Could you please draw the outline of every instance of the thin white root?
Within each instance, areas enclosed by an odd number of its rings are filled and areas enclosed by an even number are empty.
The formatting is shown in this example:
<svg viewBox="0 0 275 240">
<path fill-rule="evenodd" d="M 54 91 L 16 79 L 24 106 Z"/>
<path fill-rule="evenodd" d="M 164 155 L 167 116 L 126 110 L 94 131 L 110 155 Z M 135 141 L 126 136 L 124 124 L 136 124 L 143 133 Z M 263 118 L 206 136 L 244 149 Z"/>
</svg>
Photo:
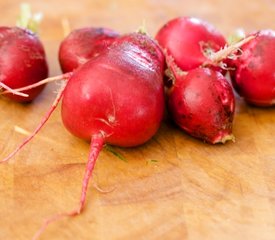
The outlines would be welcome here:
<svg viewBox="0 0 275 240">
<path fill-rule="evenodd" d="M 13 89 L 4 84 L 5 83 L 0 82 L 0 88 L 2 88 L 6 90 L 4 91 L 0 94 L 9 93 L 20 96 L 24 97 L 28 97 L 30 95 L 23 93 L 21 93 L 19 89 L 19 92 L 17 89 Z"/>
<path fill-rule="evenodd" d="M 94 188 L 101 193 L 108 193 L 112 192 L 117 188 L 115 187 L 114 187 L 110 189 L 105 189 L 101 188 L 98 184 L 97 186 L 97 183 L 94 182 L 93 185 Z"/>
<path fill-rule="evenodd" d="M 45 84 L 47 83 L 56 81 L 61 80 L 67 80 L 72 74 L 72 72 L 70 72 L 65 74 L 53 77 L 50 77 L 42 80 L 38 82 L 31 85 L 29 85 L 25 87 L 14 89 L 7 89 L 6 87 L 6 91 L 4 91 L 0 94 L 7 94 L 12 92 L 10 91 L 19 92 L 29 90 Z"/>
<path fill-rule="evenodd" d="M 7 157 L 0 161 L 0 163 L 2 163 L 6 162 L 19 152 L 25 145 L 29 143 L 42 128 L 48 120 L 53 112 L 55 110 L 63 95 L 65 88 L 66 85 L 64 85 L 60 90 L 59 94 L 56 97 L 53 103 L 50 108 L 46 114 L 40 122 L 34 131 L 20 144 L 17 147 L 14 151 L 10 153 Z"/>
<path fill-rule="evenodd" d="M 242 46 L 256 37 L 257 36 L 252 35 L 232 45 L 226 47 L 217 52 L 216 52 L 209 56 L 208 57 L 211 63 L 217 64 L 218 63 L 233 53 L 241 48 L 241 46 Z"/>
<path fill-rule="evenodd" d="M 27 136 L 31 135 L 31 132 L 28 131 L 18 126 L 14 126 L 14 131 L 23 135 Z"/>
</svg>

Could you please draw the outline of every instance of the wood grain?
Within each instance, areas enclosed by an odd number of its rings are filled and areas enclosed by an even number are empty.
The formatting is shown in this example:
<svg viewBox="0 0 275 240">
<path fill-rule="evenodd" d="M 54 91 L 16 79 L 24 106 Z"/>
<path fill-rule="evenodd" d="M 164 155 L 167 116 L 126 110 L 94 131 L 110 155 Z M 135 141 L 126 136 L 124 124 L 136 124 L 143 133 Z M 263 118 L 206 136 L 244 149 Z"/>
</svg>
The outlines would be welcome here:
<svg viewBox="0 0 275 240">
<path fill-rule="evenodd" d="M 130 149 L 114 148 L 126 158 L 127 162 L 122 161 L 106 150 L 102 152 L 97 162 L 92 183 L 89 189 L 87 205 L 82 215 L 71 219 L 64 219 L 50 226 L 40 239 L 76 240 L 177 239 L 199 240 L 242 239 L 271 240 L 275 238 L 275 108 L 259 109 L 247 105 L 238 97 L 236 118 L 234 124 L 235 143 L 214 146 L 206 144 L 190 137 L 166 120 L 155 137 L 145 145 Z M 78 201 L 87 156 L 89 147 L 87 143 L 72 136 L 62 126 L 59 107 L 39 135 L 8 163 L 0 165 L 0 239 L 12 239 L 21 240 L 30 239 L 45 218 L 55 213 L 72 209 Z M 40 36 L 46 48 L 51 76 L 56 75 L 60 73 L 57 57 L 58 46 L 63 37 L 61 18 L 68 18 L 72 28 L 87 26 L 107 26 L 123 33 L 136 30 L 145 19 L 149 34 L 153 36 L 161 25 L 173 17 L 186 15 L 200 17 L 212 23 L 227 36 L 240 26 L 247 31 L 268 28 L 275 29 L 275 0 L 236 1 L 201 0 L 122 0 L 38 1 L 30 0 L 33 10 L 44 12 L 44 20 L 41 25 Z M 52 102 L 58 86 L 54 83 L 48 85 L 41 95 L 31 104 L 23 105 L 0 98 L 0 160 L 4 157 L 22 141 L 25 136 L 14 131 L 14 125 L 30 131 L 35 127 Z M 4 1 L 0 0 L 1 15 L 0 19 L 1 25 L 13 25 L 18 14 L 19 0 Z M 111 192 L 103 194 L 95 189 L 94 184 Z"/>
</svg>

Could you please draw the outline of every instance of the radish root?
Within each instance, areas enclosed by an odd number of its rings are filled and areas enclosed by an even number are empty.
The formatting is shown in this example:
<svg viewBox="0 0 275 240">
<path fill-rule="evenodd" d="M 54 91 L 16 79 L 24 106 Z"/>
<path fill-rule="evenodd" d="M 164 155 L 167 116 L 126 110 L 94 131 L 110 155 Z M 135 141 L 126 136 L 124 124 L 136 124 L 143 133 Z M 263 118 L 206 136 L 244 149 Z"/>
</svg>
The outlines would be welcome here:
<svg viewBox="0 0 275 240">
<path fill-rule="evenodd" d="M 26 144 L 32 140 L 34 136 L 38 133 L 45 124 L 53 112 L 56 108 L 63 95 L 66 85 L 64 85 L 60 90 L 55 100 L 49 110 L 39 124 L 32 134 L 27 137 L 18 147 L 5 158 L 1 161 L 0 162 L 1 163 L 7 162 L 10 159 L 23 148 Z"/>
<path fill-rule="evenodd" d="M 101 133 L 95 134 L 91 137 L 90 151 L 83 180 L 82 184 L 82 188 L 80 200 L 79 205 L 76 209 L 68 213 L 63 213 L 54 215 L 50 218 L 46 219 L 40 228 L 37 232 L 32 239 L 33 240 L 37 240 L 46 229 L 48 225 L 61 219 L 65 217 L 73 217 L 80 214 L 83 210 L 86 198 L 87 191 L 90 178 L 91 178 L 94 167 L 99 154 L 102 149 L 104 145 L 105 136 L 100 132 Z"/>
<path fill-rule="evenodd" d="M 87 190 L 88 186 L 89 180 L 91 177 L 95 164 L 99 154 L 102 149 L 104 145 L 104 141 L 105 139 L 102 133 L 100 133 L 92 136 L 90 148 L 90 151 L 86 168 L 85 174 L 83 180 L 82 187 L 82 191 L 79 206 L 78 210 L 78 214 L 82 212 L 85 203 Z"/>
<path fill-rule="evenodd" d="M 57 214 L 45 220 L 41 227 L 36 233 L 33 237 L 32 240 L 36 240 L 39 239 L 39 238 L 43 232 L 44 232 L 48 225 L 61 219 L 65 217 L 72 217 L 76 215 L 77 215 L 77 211 L 74 210 L 74 211 L 67 213 L 65 213 Z"/>
<path fill-rule="evenodd" d="M 47 83 L 55 81 L 63 80 L 67 80 L 72 76 L 73 72 L 68 72 L 70 73 L 67 73 L 54 77 L 47 78 L 40 81 L 31 85 L 29 85 L 25 87 L 14 89 L 13 89 L 6 87 L 6 91 L 4 91 L 1 93 L 2 95 L 10 93 L 24 91 L 32 89 Z M 27 96 L 29 95 L 22 93 L 21 93 L 19 94 L 23 94 Z M 19 95 L 18 93 L 17 95 Z M 1 85 L 0 86 L 2 87 Z"/>
<path fill-rule="evenodd" d="M 18 91 L 17 89 L 13 89 L 4 84 L 5 83 L 0 82 L 0 88 L 5 89 L 5 91 L 1 92 L 0 95 L 3 94 L 8 93 L 12 93 L 12 94 L 24 97 L 28 97 L 30 95 L 22 93 L 21 94 L 20 90 Z"/>
</svg>

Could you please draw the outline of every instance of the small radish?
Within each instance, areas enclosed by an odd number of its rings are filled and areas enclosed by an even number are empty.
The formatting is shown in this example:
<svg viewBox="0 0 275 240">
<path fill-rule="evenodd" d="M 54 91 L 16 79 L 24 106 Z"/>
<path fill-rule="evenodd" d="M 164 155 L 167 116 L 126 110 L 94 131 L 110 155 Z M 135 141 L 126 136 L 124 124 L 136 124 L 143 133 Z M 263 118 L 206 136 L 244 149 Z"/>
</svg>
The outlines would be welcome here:
<svg viewBox="0 0 275 240">
<path fill-rule="evenodd" d="M 231 76 L 233 85 L 237 92 L 249 103 L 258 106 L 270 106 L 275 105 L 275 31 L 271 30 L 263 30 L 252 34 L 256 37 L 241 47 L 240 55 L 233 60 L 228 64 L 236 70 L 231 71 Z"/>
<path fill-rule="evenodd" d="M 19 151 L 22 147 L 34 137 L 48 119 L 63 95 L 62 108 L 62 119 L 65 126 L 73 135 L 91 141 L 90 152 L 82 187 L 81 199 L 77 208 L 72 212 L 56 215 L 46 221 L 33 239 L 37 239 L 44 230 L 48 224 L 65 216 L 74 216 L 81 213 L 84 206 L 88 184 L 90 178 L 98 155 L 105 143 L 125 147 L 130 147 L 142 144 L 149 140 L 156 132 L 160 126 L 164 112 L 164 88 L 163 84 L 164 56 L 161 50 L 158 46 L 152 39 L 145 35 L 140 33 L 134 33 L 118 38 L 109 49 L 98 56 L 90 60 L 72 73 L 67 73 L 68 80 L 66 85 L 60 91 L 54 103 L 35 131 L 12 153 L 6 158 L 2 162 L 6 161 Z"/>
<path fill-rule="evenodd" d="M 201 66 L 204 62 L 208 60 L 207 56 L 212 53 L 218 51 L 226 45 L 226 41 L 222 34 L 217 31 L 214 27 L 207 22 L 201 20 L 197 18 L 191 17 L 180 17 L 169 21 L 159 30 L 155 38 L 159 44 L 168 56 L 172 56 L 177 66 L 183 71 L 187 71 L 195 68 Z"/>
<path fill-rule="evenodd" d="M 233 45 L 231 45 L 213 54 L 209 55 L 208 59 L 199 67 L 186 72 L 182 71 L 175 63 L 173 57 L 169 56 L 166 56 L 167 65 L 169 70 L 169 75 L 172 79 L 171 84 L 167 91 L 168 95 L 168 109 L 177 125 L 191 135 L 212 144 L 220 143 L 224 143 L 229 140 L 234 140 L 232 130 L 235 108 L 235 100 L 231 85 L 227 80 L 219 71 L 213 70 L 213 67 L 219 66 L 220 62 L 237 51 L 242 46 L 253 39 L 255 37 L 251 36 Z"/>
<path fill-rule="evenodd" d="M 232 128 L 235 105 L 234 95 L 230 85 L 222 74 L 209 68 L 196 68 L 186 73 L 180 72 L 179 70 L 173 71 L 174 77 L 176 78 L 174 86 L 169 90 L 168 97 L 168 107 L 174 121 L 184 130 L 191 135 L 213 144 L 226 142 L 228 140 L 234 140 L 234 136 L 232 134 Z"/>
<path fill-rule="evenodd" d="M 63 73 L 72 71 L 79 67 L 92 58 L 98 55 L 108 47 L 109 47 L 116 38 L 118 38 L 119 34 L 111 29 L 103 28 L 88 27 L 84 28 L 78 29 L 72 31 L 62 42 L 59 49 L 59 62 Z"/>
<path fill-rule="evenodd" d="M 47 77 L 48 75 L 48 67 L 43 46 L 36 34 L 27 28 L 34 28 L 36 23 L 28 13 L 29 18 L 25 19 L 24 18 L 26 14 L 24 11 L 21 20 L 21 27 L 0 27 L 0 86 L 12 93 L 5 94 L 5 96 L 17 102 L 30 102 L 41 92 L 44 87 L 43 85 L 24 92 L 24 95 L 14 94 L 13 89 L 24 87 L 35 83 Z M 30 9 L 23 4 L 23 10 L 25 11 Z"/>
</svg>

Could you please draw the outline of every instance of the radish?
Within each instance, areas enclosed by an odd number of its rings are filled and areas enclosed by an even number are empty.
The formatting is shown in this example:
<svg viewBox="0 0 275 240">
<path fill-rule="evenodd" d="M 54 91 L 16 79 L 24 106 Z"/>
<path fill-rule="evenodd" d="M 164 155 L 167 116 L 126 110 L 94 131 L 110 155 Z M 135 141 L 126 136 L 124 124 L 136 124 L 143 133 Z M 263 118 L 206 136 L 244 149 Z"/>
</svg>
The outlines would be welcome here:
<svg viewBox="0 0 275 240">
<path fill-rule="evenodd" d="M 30 102 L 41 92 L 44 87 L 44 85 L 23 92 L 23 94 L 16 94 L 13 89 L 24 87 L 35 83 L 47 77 L 48 75 L 48 68 L 44 48 L 37 35 L 32 31 L 27 28 L 35 28 L 35 21 L 31 17 L 26 20 L 25 18 L 26 12 L 23 12 L 21 17 L 22 27 L 0 27 L 0 86 L 8 91 L 9 93 L 6 92 L 5 96 L 17 102 Z M 24 4 L 23 6 L 23 11 L 29 11 Z"/>
<path fill-rule="evenodd" d="M 173 71 L 174 77 L 176 78 L 174 86 L 168 91 L 168 107 L 173 119 L 176 123 L 179 126 L 189 134 L 197 138 L 199 138 L 209 143 L 215 144 L 218 143 L 224 143 L 228 140 L 234 140 L 232 129 L 235 105 L 235 101 L 232 89 L 230 85 L 222 74 L 209 68 L 196 68 L 186 73 L 180 72 L 179 70 Z"/>
<path fill-rule="evenodd" d="M 164 25 L 158 32 L 155 38 L 164 50 L 168 56 L 172 56 L 177 66 L 183 71 L 187 71 L 195 68 L 201 66 L 204 62 L 208 60 L 208 55 L 221 49 L 226 45 L 226 41 L 222 34 L 219 32 L 211 25 L 207 22 L 197 18 L 191 17 L 180 17 L 171 20 Z"/>
<path fill-rule="evenodd" d="M 90 153 L 83 182 L 80 202 L 78 207 L 73 211 L 68 213 L 58 214 L 47 220 L 33 239 L 37 239 L 38 237 L 48 224 L 64 216 L 73 216 L 81 213 L 84 206 L 88 184 L 90 178 L 98 155 L 105 143 L 123 147 L 133 147 L 144 143 L 150 139 L 156 132 L 160 126 L 164 112 L 164 88 L 163 84 L 164 56 L 161 50 L 158 46 L 152 39 L 145 35 L 140 33 L 133 33 L 119 38 L 110 46 L 109 50 L 90 60 L 72 73 L 67 73 L 66 77 L 68 80 L 66 85 L 62 87 L 54 103 L 35 131 L 12 153 L 6 158 L 2 162 L 6 161 L 19 151 L 22 147 L 34 137 L 48 119 L 63 95 L 62 108 L 62 119 L 65 126 L 72 134 L 83 139 L 91 141 Z"/>
<path fill-rule="evenodd" d="M 137 34 L 124 37 L 115 42 L 115 46 L 107 52 L 101 57 L 96 58 L 95 61 L 91 61 L 86 64 L 71 77 L 65 90 L 62 105 L 62 116 L 63 122 L 67 129 L 75 135 L 81 138 L 88 140 L 94 135 L 101 135 L 101 141 L 116 145 L 125 147 L 134 146 L 144 143 L 155 133 L 159 126 L 163 112 L 163 85 L 158 81 L 162 81 L 162 64 L 164 63 L 161 52 L 145 35 Z M 82 111 L 90 108 L 91 104 L 95 106 L 88 111 Z M 73 96 L 77 96 L 77 105 Z M 129 86 L 131 86 L 131 92 L 129 92 Z"/>
<path fill-rule="evenodd" d="M 237 51 L 242 46 L 248 42 L 253 40 L 254 36 L 250 36 L 213 54 L 209 55 L 208 59 L 199 67 L 186 72 L 182 71 L 176 64 L 172 56 L 166 56 L 168 71 L 166 71 L 172 80 L 169 87 L 167 84 L 168 102 L 168 109 L 173 119 L 179 127 L 187 132 L 188 134 L 212 144 L 220 143 L 224 143 L 229 140 L 235 141 L 232 132 L 232 128 L 235 109 L 235 100 L 231 85 L 230 85 L 227 79 L 218 71 L 212 69 L 220 65 L 220 62 Z"/>
<path fill-rule="evenodd" d="M 250 34 L 256 37 L 241 47 L 241 52 L 240 56 L 229 62 L 229 65 L 236 69 L 231 72 L 231 76 L 233 85 L 237 92 L 249 103 L 258 106 L 270 106 L 275 105 L 275 35 L 275 31 L 271 30 L 261 30 L 256 33 Z"/>
<path fill-rule="evenodd" d="M 102 28 L 87 27 L 85 28 L 77 29 L 71 32 L 62 42 L 59 49 L 59 62 L 63 73 L 72 71 L 92 58 L 98 55 L 108 47 L 112 44 L 111 43 L 120 35 L 118 33 L 110 29 Z"/>
</svg>

